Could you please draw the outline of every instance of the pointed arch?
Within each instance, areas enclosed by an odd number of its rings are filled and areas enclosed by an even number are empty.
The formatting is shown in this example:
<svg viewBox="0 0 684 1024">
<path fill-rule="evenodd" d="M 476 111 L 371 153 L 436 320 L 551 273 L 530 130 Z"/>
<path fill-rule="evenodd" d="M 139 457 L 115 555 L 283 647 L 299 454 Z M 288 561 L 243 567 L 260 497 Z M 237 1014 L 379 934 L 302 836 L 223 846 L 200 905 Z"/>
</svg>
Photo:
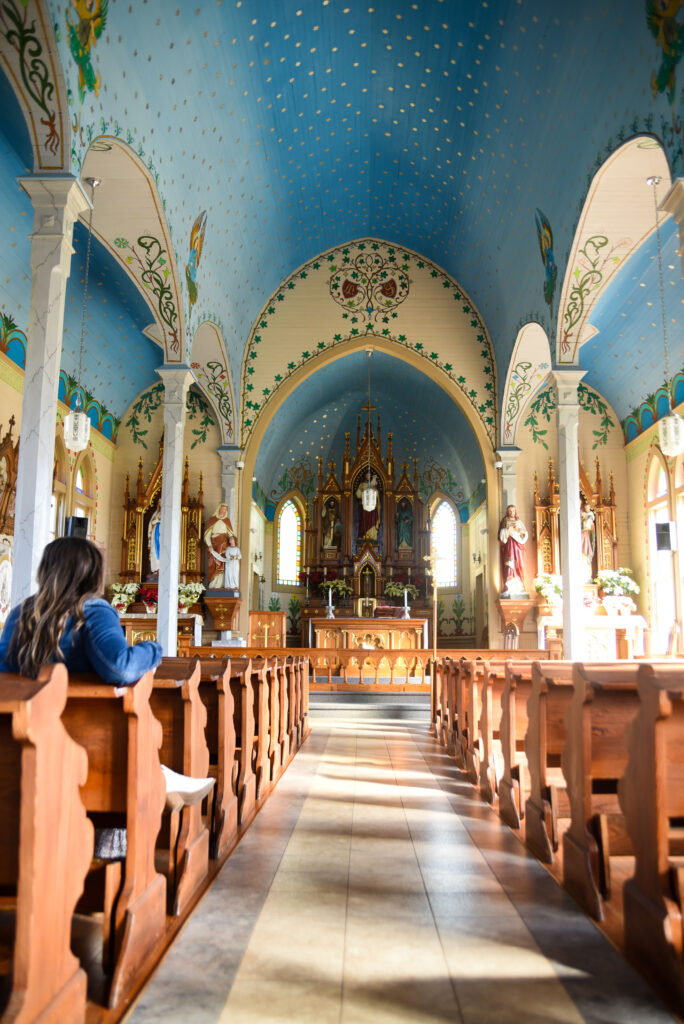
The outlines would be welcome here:
<svg viewBox="0 0 684 1024">
<path fill-rule="evenodd" d="M 82 165 L 82 178 L 95 177 L 102 181 L 96 192 L 93 220 L 93 232 L 126 271 L 150 309 L 151 323 L 144 333 L 162 347 L 165 363 L 178 363 L 186 360 L 184 315 L 180 282 L 174 249 L 162 201 L 152 172 L 123 140 L 111 135 L 100 135 L 91 142 Z"/>
<path fill-rule="evenodd" d="M 616 271 L 638 248 L 654 229 L 653 200 L 652 191 L 645 181 L 651 175 L 658 175 L 662 180 L 660 193 L 664 198 L 671 184 L 671 176 L 666 155 L 660 142 L 652 136 L 640 135 L 629 140 L 612 153 L 599 169 L 592 180 L 576 230 L 566 270 L 558 313 L 556 352 L 556 361 L 560 364 L 577 364 L 581 347 L 597 333 L 590 321 L 592 310 Z"/>
<path fill-rule="evenodd" d="M 306 501 L 299 492 L 291 491 L 282 497 L 277 506 L 274 518 L 275 529 L 274 544 L 274 579 L 276 588 L 300 586 L 299 575 L 304 569 L 304 542 L 306 523 Z"/>
<path fill-rule="evenodd" d="M 233 444 L 235 440 L 235 413 L 234 394 L 229 362 L 226 354 L 221 331 L 218 325 L 210 320 L 205 320 L 199 325 L 194 334 L 190 356 L 190 365 L 198 385 L 206 395 L 217 415 L 223 444 Z"/>
<path fill-rule="evenodd" d="M 527 400 L 542 384 L 548 375 L 551 365 L 551 352 L 548 338 L 543 327 L 538 322 L 530 322 L 522 327 L 517 336 L 507 373 L 502 402 L 501 429 L 501 444 L 507 446 L 516 444 L 520 424 L 523 420 L 522 414 Z"/>
<path fill-rule="evenodd" d="M 0 63 L 17 98 L 31 139 L 34 172 L 69 171 L 71 140 L 67 92 L 49 11 L 44 0 L 5 0 L 0 9 Z"/>
</svg>

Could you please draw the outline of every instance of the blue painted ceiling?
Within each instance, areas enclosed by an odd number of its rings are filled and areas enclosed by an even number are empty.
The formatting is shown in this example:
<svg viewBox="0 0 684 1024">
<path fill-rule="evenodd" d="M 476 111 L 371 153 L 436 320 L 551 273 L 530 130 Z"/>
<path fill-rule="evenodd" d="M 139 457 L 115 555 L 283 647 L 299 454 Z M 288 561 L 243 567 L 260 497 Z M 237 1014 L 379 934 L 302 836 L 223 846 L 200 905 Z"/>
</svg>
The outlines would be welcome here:
<svg viewBox="0 0 684 1024">
<path fill-rule="evenodd" d="M 610 286 L 599 299 L 592 313 L 591 322 L 600 332 L 582 348 L 580 363 L 588 371 L 585 381 L 604 393 L 622 420 L 640 404 L 647 394 L 655 392 L 664 380 L 664 351 L 657 254 L 657 240 L 655 232 L 619 270 Z M 684 337 L 680 324 L 684 299 L 678 231 L 674 219 L 670 217 L 661 228 L 663 283 L 670 376 L 684 368 Z"/>
<path fill-rule="evenodd" d="M 439 0 L 307 0 L 299 5 L 272 0 L 130 4 L 109 0 L 105 29 L 89 54 L 100 88 L 79 99 L 76 66 L 70 54 L 65 3 L 50 4 L 78 131 L 73 149 L 76 171 L 91 137 L 106 129 L 128 139 L 158 177 L 182 273 L 191 225 L 201 210 L 209 211 L 196 306 L 222 324 L 236 384 L 247 334 L 264 302 L 289 273 L 322 250 L 365 234 L 411 247 L 445 268 L 473 296 L 493 340 L 502 381 L 519 325 L 539 310 L 552 335 L 568 251 L 590 177 L 619 140 L 651 127 L 665 140 L 675 173 L 681 170 L 680 136 L 672 128 L 677 110 L 664 93 L 653 94 L 650 77 L 661 68 L 662 50 L 649 28 L 642 0 L 578 0 L 574 4 L 539 0 L 484 0 L 470 3 Z M 535 210 L 542 209 L 553 230 L 558 286 L 549 308 L 543 296 L 544 273 L 535 230 Z"/>
<path fill-rule="evenodd" d="M 404 460 L 409 461 L 409 471 L 412 478 L 414 457 L 419 459 L 419 473 L 432 463 L 449 468 L 454 480 L 453 495 L 465 501 L 483 477 L 482 459 L 474 435 L 463 414 L 440 387 L 409 365 L 384 353 L 375 352 L 371 358 L 371 403 L 376 407 L 372 420 L 374 433 L 380 413 L 383 456 L 387 456 L 387 431 L 393 430 L 393 449 L 397 478 Z M 328 473 L 328 459 L 334 459 L 340 482 L 346 430 L 350 432 L 352 461 L 356 454 L 357 414 L 368 401 L 368 357 L 364 351 L 340 359 L 311 376 L 283 403 L 268 427 L 259 449 L 255 474 L 267 497 L 273 500 L 280 496 L 279 482 L 286 471 L 303 462 L 317 479 L 317 455 L 323 458 L 324 480 Z M 361 423 L 362 435 L 366 421 L 364 412 Z"/>
</svg>

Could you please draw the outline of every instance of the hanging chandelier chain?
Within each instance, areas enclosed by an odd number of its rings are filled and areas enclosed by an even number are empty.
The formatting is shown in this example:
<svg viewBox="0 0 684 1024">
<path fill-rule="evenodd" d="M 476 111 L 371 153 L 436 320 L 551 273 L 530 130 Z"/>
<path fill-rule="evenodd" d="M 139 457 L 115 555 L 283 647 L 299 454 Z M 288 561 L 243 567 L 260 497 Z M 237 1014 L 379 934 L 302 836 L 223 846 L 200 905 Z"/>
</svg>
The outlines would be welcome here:
<svg viewBox="0 0 684 1024">
<path fill-rule="evenodd" d="M 371 402 L 371 381 L 370 364 L 372 353 L 372 348 L 367 351 L 368 360 L 367 364 L 368 368 L 368 409 L 367 418 L 368 448 L 368 479 L 370 482 L 371 474 L 371 428 L 370 424 Z"/>
<path fill-rule="evenodd" d="M 657 258 L 660 302 L 663 337 L 665 377 L 665 384 L 668 395 L 668 404 L 671 408 L 672 403 L 669 362 L 669 354 L 667 340 L 667 328 L 665 304 L 662 256 L 662 246 L 658 216 L 657 187 L 660 182 L 660 177 L 654 176 L 646 180 L 653 188 L 654 217 L 656 228 Z"/>
</svg>

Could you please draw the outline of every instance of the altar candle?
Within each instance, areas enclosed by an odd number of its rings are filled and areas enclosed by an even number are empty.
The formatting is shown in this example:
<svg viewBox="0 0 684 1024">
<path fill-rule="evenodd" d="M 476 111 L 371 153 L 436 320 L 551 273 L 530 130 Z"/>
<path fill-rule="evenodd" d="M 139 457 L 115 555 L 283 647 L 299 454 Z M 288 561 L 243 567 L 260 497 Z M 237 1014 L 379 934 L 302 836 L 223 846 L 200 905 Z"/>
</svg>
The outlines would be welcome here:
<svg viewBox="0 0 684 1024">
<path fill-rule="evenodd" d="M 393 575 L 393 568 L 391 565 L 389 568 L 389 578 L 392 579 Z"/>
<path fill-rule="evenodd" d="M 407 596 L 408 594 L 407 588 L 404 588 L 404 609 L 406 613 L 408 610 Z"/>
<path fill-rule="evenodd" d="M 408 579 L 410 582 L 411 576 L 411 566 L 408 566 Z"/>
<path fill-rule="evenodd" d="M 328 604 L 329 608 L 332 608 L 332 589 L 328 587 Z"/>
<path fill-rule="evenodd" d="M 327 577 L 327 566 L 324 566 L 324 579 L 328 578 Z"/>
</svg>

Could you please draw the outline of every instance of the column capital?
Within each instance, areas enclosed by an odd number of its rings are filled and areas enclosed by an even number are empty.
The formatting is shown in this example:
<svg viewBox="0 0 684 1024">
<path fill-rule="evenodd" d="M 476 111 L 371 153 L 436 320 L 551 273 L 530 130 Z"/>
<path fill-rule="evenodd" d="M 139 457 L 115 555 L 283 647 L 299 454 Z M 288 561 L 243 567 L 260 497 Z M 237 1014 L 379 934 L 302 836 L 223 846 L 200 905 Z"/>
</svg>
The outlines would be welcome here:
<svg viewBox="0 0 684 1024">
<path fill-rule="evenodd" d="M 165 410 L 173 406 L 184 407 L 188 389 L 194 378 L 189 367 L 184 364 L 164 364 L 157 368 L 156 372 L 164 384 L 164 406 Z"/>
<path fill-rule="evenodd" d="M 523 450 L 516 446 L 503 446 L 495 451 L 498 461 L 503 463 L 501 468 L 504 474 L 515 471 L 516 462 Z"/>
<path fill-rule="evenodd" d="M 577 389 L 579 384 L 587 372 L 579 367 L 565 369 L 556 369 L 552 370 L 550 375 L 552 380 L 556 387 L 558 403 L 559 407 L 578 405 L 578 396 Z"/>
<path fill-rule="evenodd" d="M 78 216 L 91 207 L 91 202 L 80 180 L 72 175 L 49 175 L 47 176 L 27 176 L 16 179 L 20 185 L 29 196 L 35 212 L 34 235 L 49 235 L 62 234 L 69 230 Z"/>
</svg>

